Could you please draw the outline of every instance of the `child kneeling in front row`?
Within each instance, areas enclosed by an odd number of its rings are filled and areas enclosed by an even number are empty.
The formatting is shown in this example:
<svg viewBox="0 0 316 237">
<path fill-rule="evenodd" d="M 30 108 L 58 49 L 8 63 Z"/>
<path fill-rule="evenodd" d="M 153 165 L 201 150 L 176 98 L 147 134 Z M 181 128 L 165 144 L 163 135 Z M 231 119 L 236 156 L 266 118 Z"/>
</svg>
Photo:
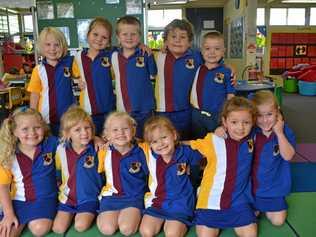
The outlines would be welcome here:
<svg viewBox="0 0 316 237">
<path fill-rule="evenodd" d="M 241 97 L 233 97 L 225 103 L 221 116 L 223 125 L 226 129 L 228 133 L 228 139 L 221 138 L 209 132 L 205 138 L 189 142 L 193 149 L 197 149 L 207 158 L 207 162 L 198 194 L 198 198 L 195 215 L 196 232 L 199 237 L 207 237 L 218 236 L 220 229 L 229 228 L 233 228 L 238 236 L 257 236 L 257 231 L 256 218 L 250 204 L 251 198 L 250 182 L 250 177 L 254 146 L 253 136 L 251 130 L 256 118 L 256 108 L 249 100 Z"/>
</svg>

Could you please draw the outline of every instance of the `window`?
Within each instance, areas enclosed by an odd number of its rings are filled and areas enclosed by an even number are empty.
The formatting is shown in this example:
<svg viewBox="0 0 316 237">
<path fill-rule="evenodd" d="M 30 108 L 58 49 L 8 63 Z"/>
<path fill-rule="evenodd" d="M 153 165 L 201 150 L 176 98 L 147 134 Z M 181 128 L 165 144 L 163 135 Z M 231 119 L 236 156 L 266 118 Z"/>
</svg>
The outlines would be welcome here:
<svg viewBox="0 0 316 237">
<path fill-rule="evenodd" d="M 10 30 L 10 35 L 13 35 L 20 32 L 19 28 L 19 24 L 18 15 L 8 15 Z"/>
<path fill-rule="evenodd" d="M 316 8 L 310 8 L 310 25 L 316 25 Z"/>
<path fill-rule="evenodd" d="M 0 33 L 8 33 L 8 27 L 7 16 L 5 15 L 0 15 Z"/>
<path fill-rule="evenodd" d="M 33 22 L 32 15 L 25 15 L 23 16 L 24 28 L 24 32 L 33 32 Z"/>
<path fill-rule="evenodd" d="M 257 18 L 256 23 L 258 26 L 262 26 L 265 25 L 265 9 L 263 8 L 258 8 L 257 11 Z"/>
<path fill-rule="evenodd" d="M 305 8 L 271 8 L 270 11 L 270 25 L 305 25 Z"/>
<path fill-rule="evenodd" d="M 174 19 L 182 19 L 182 10 L 180 9 L 165 9 L 161 10 L 149 10 L 148 13 L 148 27 L 151 28 L 163 28 Z"/>
<path fill-rule="evenodd" d="M 271 8 L 270 11 L 270 25 L 286 25 L 287 11 L 287 9 L 285 8 Z"/>
<path fill-rule="evenodd" d="M 305 8 L 289 8 L 288 11 L 288 16 L 287 20 L 288 20 L 287 24 L 290 25 L 305 25 Z"/>
</svg>

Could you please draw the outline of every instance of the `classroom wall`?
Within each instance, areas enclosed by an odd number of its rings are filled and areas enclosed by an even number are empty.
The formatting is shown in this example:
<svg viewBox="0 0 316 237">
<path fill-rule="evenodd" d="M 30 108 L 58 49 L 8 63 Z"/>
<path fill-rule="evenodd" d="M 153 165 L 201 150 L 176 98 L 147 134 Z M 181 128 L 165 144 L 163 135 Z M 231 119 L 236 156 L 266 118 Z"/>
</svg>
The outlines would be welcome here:
<svg viewBox="0 0 316 237">
<path fill-rule="evenodd" d="M 55 19 L 38 19 L 39 33 L 45 26 L 52 26 L 61 27 L 65 26 L 69 27 L 70 33 L 70 48 L 78 48 L 77 19 L 92 19 L 97 16 L 101 16 L 106 18 L 115 26 L 116 19 L 122 16 L 126 15 L 126 1 L 120 0 L 118 4 L 107 4 L 105 0 L 52 0 L 49 2 L 53 2 Z M 57 3 L 64 3 L 69 2 L 73 3 L 74 7 L 74 18 L 57 18 Z M 143 23 L 143 8 L 140 15 L 135 15 Z M 116 43 L 115 33 L 112 39 L 112 41 L 115 45 Z M 41 2 L 48 2 L 45 0 L 37 0 L 37 4 Z"/>
<path fill-rule="evenodd" d="M 251 47 L 256 45 L 256 15 L 257 1 L 240 0 L 240 4 L 237 10 L 235 6 L 235 1 L 226 1 L 224 8 L 224 34 L 226 41 L 226 50 L 227 50 L 225 62 L 232 65 L 236 68 L 237 74 L 237 78 L 240 79 L 242 78 L 242 72 L 247 65 L 255 65 L 256 57 L 256 52 Z M 232 26 L 239 18 L 243 18 L 243 29 L 242 36 L 239 41 L 236 41 L 236 37 L 232 34 Z M 232 56 L 232 47 L 242 47 L 242 56 Z"/>
</svg>

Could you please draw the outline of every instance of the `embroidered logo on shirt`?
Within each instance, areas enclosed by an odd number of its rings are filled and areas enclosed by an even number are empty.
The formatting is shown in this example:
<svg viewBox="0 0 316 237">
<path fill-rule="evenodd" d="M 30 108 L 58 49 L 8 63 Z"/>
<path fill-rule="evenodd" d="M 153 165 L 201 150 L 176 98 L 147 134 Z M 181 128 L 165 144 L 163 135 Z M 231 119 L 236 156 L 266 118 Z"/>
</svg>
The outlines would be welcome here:
<svg viewBox="0 0 316 237">
<path fill-rule="evenodd" d="M 85 160 L 84 167 L 86 168 L 90 168 L 94 166 L 94 156 L 87 156 Z"/>
<path fill-rule="evenodd" d="M 216 73 L 216 77 L 214 79 L 215 82 L 218 83 L 223 84 L 224 82 L 224 74 L 222 73 Z"/>
<path fill-rule="evenodd" d="M 185 163 L 178 163 L 177 166 L 177 175 L 180 176 L 185 174 L 189 175 L 190 174 L 190 170 L 189 166 Z"/>
<path fill-rule="evenodd" d="M 251 153 L 253 152 L 254 148 L 254 144 L 253 139 L 249 139 L 247 142 L 248 146 L 248 152 Z"/>
<path fill-rule="evenodd" d="M 136 60 L 136 66 L 139 67 L 144 67 L 145 66 L 144 61 L 144 57 L 137 57 Z"/>
<path fill-rule="evenodd" d="M 130 173 L 134 174 L 139 172 L 141 167 L 141 163 L 139 162 L 132 162 L 130 166 L 129 171 Z"/>
<path fill-rule="evenodd" d="M 66 77 L 70 77 L 71 75 L 69 67 L 64 67 L 64 76 Z"/>
<path fill-rule="evenodd" d="M 190 69 L 194 69 L 194 59 L 187 59 L 186 62 L 185 67 L 186 65 L 186 68 Z"/>
<path fill-rule="evenodd" d="M 279 145 L 277 144 L 275 144 L 273 148 L 273 156 L 276 156 L 280 154 Z"/>
<path fill-rule="evenodd" d="M 50 166 L 48 165 L 52 164 L 53 160 L 53 154 L 51 153 L 46 153 L 43 158 L 44 162 L 43 165 L 46 166 Z"/>
<path fill-rule="evenodd" d="M 104 67 L 109 67 L 110 65 L 109 58 L 107 57 L 103 57 L 101 60 L 101 65 Z"/>
</svg>

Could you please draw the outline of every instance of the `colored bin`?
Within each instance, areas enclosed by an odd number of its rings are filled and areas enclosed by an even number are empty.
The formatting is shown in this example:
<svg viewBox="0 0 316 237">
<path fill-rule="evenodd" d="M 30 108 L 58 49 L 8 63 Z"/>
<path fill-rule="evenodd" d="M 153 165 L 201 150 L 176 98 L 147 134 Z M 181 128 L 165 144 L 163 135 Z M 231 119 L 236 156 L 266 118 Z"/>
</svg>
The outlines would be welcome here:
<svg viewBox="0 0 316 237">
<path fill-rule="evenodd" d="M 283 90 L 288 93 L 296 93 L 298 90 L 297 84 L 297 80 L 294 78 L 288 78 L 284 80 Z"/>
<path fill-rule="evenodd" d="M 303 81 L 299 81 L 298 84 L 299 89 L 299 93 L 302 95 L 311 96 L 315 96 L 316 94 L 316 82 L 309 82 Z"/>
</svg>

